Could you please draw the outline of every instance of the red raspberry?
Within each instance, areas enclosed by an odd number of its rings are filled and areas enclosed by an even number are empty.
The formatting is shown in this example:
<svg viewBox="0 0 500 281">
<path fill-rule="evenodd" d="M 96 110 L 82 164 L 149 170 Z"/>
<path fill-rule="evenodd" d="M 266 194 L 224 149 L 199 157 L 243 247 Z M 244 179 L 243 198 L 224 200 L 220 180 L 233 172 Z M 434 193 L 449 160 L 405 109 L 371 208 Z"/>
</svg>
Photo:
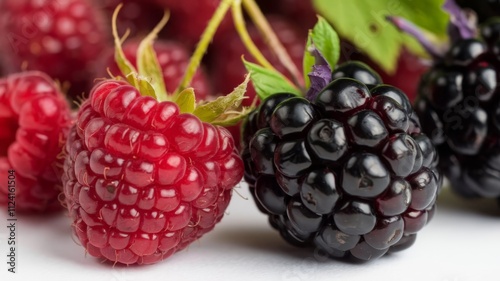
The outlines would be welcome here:
<svg viewBox="0 0 500 281">
<path fill-rule="evenodd" d="M 82 104 L 76 122 L 70 133 L 66 147 L 67 155 L 64 165 L 63 183 L 67 206 L 73 222 L 73 230 L 88 253 L 93 256 L 124 264 L 149 264 L 157 262 L 180 250 L 212 229 L 222 218 L 231 196 L 232 189 L 243 177 L 243 163 L 236 150 L 231 135 L 224 128 L 204 123 L 192 114 L 180 114 L 177 104 L 168 101 L 160 102 L 148 96 L 144 96 L 135 88 L 123 81 L 108 80 L 95 85 L 88 100 Z"/>
<path fill-rule="evenodd" d="M 60 192 L 60 169 L 57 157 L 61 152 L 70 124 L 70 111 L 69 106 L 55 83 L 45 74 L 33 71 L 10 75 L 4 79 L 0 79 L 0 178 L 6 179 L 10 169 L 15 170 L 16 180 L 16 190 L 15 194 L 16 210 L 25 212 L 58 210 L 60 205 L 57 199 Z M 0 205 L 7 205 L 8 183 L 3 179 L 0 183 Z"/>
<path fill-rule="evenodd" d="M 98 9 L 102 10 L 105 15 L 108 22 L 107 26 L 111 26 L 111 21 L 113 13 L 117 6 L 121 3 L 123 3 L 123 7 L 120 12 L 117 19 L 117 26 L 120 34 L 124 34 L 128 29 L 130 32 L 130 36 L 134 37 L 142 34 L 146 34 L 153 29 L 163 16 L 163 10 L 156 5 L 151 3 L 153 1 L 133 0 L 94 0 L 95 5 Z"/>
<path fill-rule="evenodd" d="M 7 71 L 11 73 L 19 71 L 24 64 L 30 70 L 39 70 L 58 80 L 71 83 L 70 94 L 74 96 L 79 96 L 90 87 L 91 79 L 95 76 L 91 72 L 91 65 L 99 56 L 107 43 L 105 24 L 103 16 L 100 12 L 96 10 L 91 1 L 87 0 L 5 0 L 0 2 L 0 33 L 5 34 L 1 37 L 0 44 L 3 48 L 2 55 L 9 67 Z"/>
<path fill-rule="evenodd" d="M 266 0 L 261 0 L 256 2 L 262 7 L 265 12 L 274 13 L 285 16 L 287 19 L 292 20 L 297 23 L 298 27 L 306 31 L 312 28 L 315 24 L 317 20 L 316 14 L 311 0 L 276 0 L 272 1 Z"/>
<path fill-rule="evenodd" d="M 180 44 L 172 41 L 158 40 L 154 44 L 154 48 L 163 73 L 166 88 L 169 93 L 173 93 L 181 81 L 190 59 L 188 51 Z M 209 96 L 211 92 L 209 81 L 205 73 L 202 69 L 199 69 L 193 78 L 191 85 L 195 90 L 196 96 L 198 100 L 206 100 Z M 112 74 L 115 75 L 121 73 L 114 59 L 114 49 L 109 51 L 108 59 L 103 61 L 105 61 L 107 66 L 98 68 L 99 76 L 104 77 L 108 76 L 107 71 L 108 66 Z M 126 58 L 136 66 L 137 56 L 137 50 L 140 42 L 134 40 L 126 43 L 122 46 Z"/>
<path fill-rule="evenodd" d="M 150 0 L 156 2 L 162 7 L 171 11 L 171 17 L 169 23 L 166 27 L 166 33 L 170 38 L 172 37 L 185 43 L 190 47 L 194 47 L 200 38 L 208 23 L 220 3 L 220 0 Z M 227 31 L 234 29 L 230 15 L 226 15 L 218 29 L 214 41 L 219 41 L 222 34 Z"/>
</svg>

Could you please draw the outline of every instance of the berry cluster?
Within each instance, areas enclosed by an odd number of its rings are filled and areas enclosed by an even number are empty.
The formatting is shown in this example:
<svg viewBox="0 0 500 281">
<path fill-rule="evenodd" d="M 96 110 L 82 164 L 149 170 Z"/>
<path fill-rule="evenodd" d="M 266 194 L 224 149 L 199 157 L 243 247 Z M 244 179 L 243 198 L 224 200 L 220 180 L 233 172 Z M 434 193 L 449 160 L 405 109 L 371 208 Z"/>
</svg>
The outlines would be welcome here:
<svg viewBox="0 0 500 281">
<path fill-rule="evenodd" d="M 441 178 L 436 168 L 438 157 L 430 139 L 421 132 L 418 119 L 414 113 L 406 96 L 396 88 L 381 84 L 380 78 L 367 67 L 360 63 L 353 62 L 338 67 L 332 74 L 332 82 L 311 101 L 287 93 L 273 95 L 263 101 L 260 107 L 248 117 L 244 130 L 244 148 L 242 156 L 245 161 L 245 177 L 261 210 L 268 215 L 272 226 L 277 229 L 286 240 L 295 245 L 309 246 L 313 244 L 334 257 L 340 258 L 349 256 L 362 260 L 374 259 L 383 255 L 388 251 L 397 250 L 410 246 L 415 239 L 417 233 L 434 215 L 436 195 L 441 185 Z"/>
<path fill-rule="evenodd" d="M 419 98 L 414 107 L 422 122 L 424 132 L 430 136 L 432 141 L 436 146 L 441 158 L 440 167 L 451 182 L 453 188 L 461 194 L 467 197 L 500 197 L 500 96 L 498 92 L 498 85 L 500 45 L 500 22 L 492 21 L 484 26 L 481 30 L 483 40 L 475 39 L 463 39 L 455 42 L 446 55 L 423 77 L 419 91 Z"/>
</svg>

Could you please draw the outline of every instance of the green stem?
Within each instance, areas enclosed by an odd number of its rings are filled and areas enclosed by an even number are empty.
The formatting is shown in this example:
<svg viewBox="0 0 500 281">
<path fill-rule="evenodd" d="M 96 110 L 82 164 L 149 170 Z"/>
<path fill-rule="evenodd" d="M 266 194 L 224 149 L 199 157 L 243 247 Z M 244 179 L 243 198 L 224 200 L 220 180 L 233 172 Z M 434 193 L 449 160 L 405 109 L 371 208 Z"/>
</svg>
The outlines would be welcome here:
<svg viewBox="0 0 500 281">
<path fill-rule="evenodd" d="M 243 15 L 242 8 L 241 3 L 242 5 L 242 0 L 235 0 L 232 6 L 232 13 L 235 27 L 239 35 L 245 46 L 249 52 L 259 64 L 266 68 L 270 70 L 276 71 L 276 70 L 260 51 L 251 38 L 246 27 L 246 24 Z"/>
<path fill-rule="evenodd" d="M 180 84 L 176 90 L 174 95 L 176 95 L 181 91 L 189 86 L 200 64 L 203 57 L 219 26 L 232 4 L 234 0 L 222 0 L 220 4 L 216 10 L 208 25 L 204 31 L 198 44 L 188 66 L 184 76 Z M 187 0 L 180 0 L 185 1 Z"/>
<path fill-rule="evenodd" d="M 278 58 L 280 62 L 287 70 L 291 75 L 294 82 L 297 86 L 302 87 L 299 81 L 302 81 L 301 77 L 301 73 L 296 66 L 288 53 L 273 30 L 266 18 L 254 0 L 242 0 L 244 6 L 250 17 L 259 30 L 261 34 L 265 39 L 268 45 Z"/>
</svg>

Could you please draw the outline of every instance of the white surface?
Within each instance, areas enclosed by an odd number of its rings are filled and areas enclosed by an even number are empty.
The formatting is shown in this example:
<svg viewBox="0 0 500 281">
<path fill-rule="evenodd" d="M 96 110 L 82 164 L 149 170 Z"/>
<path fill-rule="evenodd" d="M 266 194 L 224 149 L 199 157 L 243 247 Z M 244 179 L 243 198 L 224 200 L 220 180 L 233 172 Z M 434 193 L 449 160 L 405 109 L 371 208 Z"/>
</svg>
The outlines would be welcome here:
<svg viewBox="0 0 500 281">
<path fill-rule="evenodd" d="M 433 221 L 421 231 L 414 246 L 404 251 L 384 257 L 374 262 L 362 264 L 352 264 L 315 257 L 314 253 L 294 248 L 285 243 L 269 225 L 265 216 L 259 213 L 252 200 L 245 200 L 235 193 L 226 215 L 222 222 L 210 233 L 184 251 L 176 254 L 163 262 L 150 266 L 112 266 L 100 263 L 97 259 L 84 255 L 83 248 L 74 243 L 70 234 L 69 219 L 63 215 L 48 217 L 18 217 L 17 239 L 18 243 L 18 273 L 12 274 L 7 272 L 6 256 L 7 246 L 6 210 L 0 211 L 0 251 L 1 257 L 0 280 L 34 280 L 109 281 L 160 280 L 171 281 L 198 280 L 202 281 L 217 280 L 294 280 L 343 280 L 428 280 L 451 281 L 478 280 L 500 280 L 500 209 L 493 200 L 484 200 L 465 202 L 445 189 L 440 196 L 438 210 Z M 249 196 L 247 187 L 237 189 L 245 197 Z"/>
</svg>

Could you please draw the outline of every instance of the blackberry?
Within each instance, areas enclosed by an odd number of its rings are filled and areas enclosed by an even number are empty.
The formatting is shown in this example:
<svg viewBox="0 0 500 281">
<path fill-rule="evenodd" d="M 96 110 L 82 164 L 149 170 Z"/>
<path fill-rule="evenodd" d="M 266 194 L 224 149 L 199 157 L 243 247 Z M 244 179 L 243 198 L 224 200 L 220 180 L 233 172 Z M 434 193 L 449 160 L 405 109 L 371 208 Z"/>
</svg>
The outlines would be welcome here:
<svg viewBox="0 0 500 281">
<path fill-rule="evenodd" d="M 363 64 L 355 62 L 339 66 L 332 74 L 332 81 L 312 101 L 286 93 L 274 94 L 263 101 L 258 109 L 249 115 L 243 127 L 242 157 L 245 162 L 245 179 L 260 210 L 269 216 L 270 223 L 290 244 L 305 247 L 317 247 L 335 258 L 348 258 L 365 261 L 381 257 L 387 252 L 405 249 L 413 244 L 420 229 L 431 220 L 435 209 L 436 196 L 443 182 L 437 169 L 438 157 L 431 140 L 421 132 L 419 122 L 406 95 L 396 88 L 382 84 L 379 76 Z"/>
<path fill-rule="evenodd" d="M 419 115 L 424 133 L 430 136 L 432 141 L 436 146 L 441 159 L 440 166 L 444 174 L 450 181 L 453 189 L 465 197 L 500 197 L 500 97 L 497 79 L 500 69 L 500 20 L 491 20 L 481 28 L 482 39 L 475 39 L 469 38 L 457 40 L 443 57 L 439 58 L 431 70 L 423 77 L 419 89 L 419 96 L 415 105 L 415 111 Z"/>
<path fill-rule="evenodd" d="M 460 0 L 456 0 L 457 4 L 464 8 L 472 9 L 477 15 L 479 22 L 483 22 L 488 20 L 490 18 L 496 16 L 500 16 L 500 0 L 484 0 L 478 1 Z"/>
</svg>

